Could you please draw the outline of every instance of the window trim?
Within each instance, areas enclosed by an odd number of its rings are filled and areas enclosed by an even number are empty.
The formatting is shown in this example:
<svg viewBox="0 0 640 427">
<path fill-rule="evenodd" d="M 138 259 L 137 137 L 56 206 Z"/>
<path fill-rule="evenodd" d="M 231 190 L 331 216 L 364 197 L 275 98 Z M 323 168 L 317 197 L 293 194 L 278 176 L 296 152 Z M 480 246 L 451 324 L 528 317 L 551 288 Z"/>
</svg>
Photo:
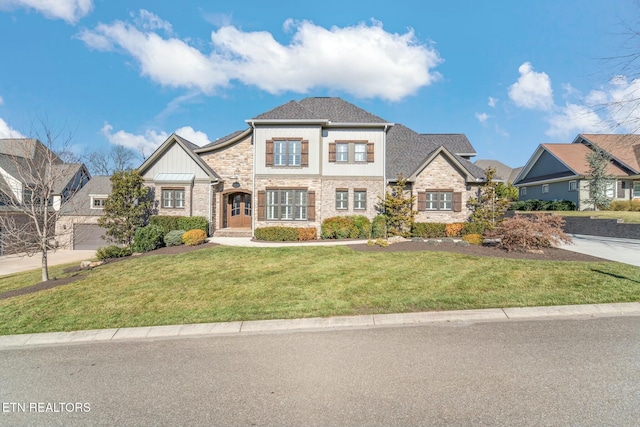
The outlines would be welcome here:
<svg viewBox="0 0 640 427">
<path fill-rule="evenodd" d="M 365 164 L 374 162 L 375 147 L 375 143 L 368 140 L 336 140 L 328 143 L 328 160 L 330 163 L 353 164 Z M 347 160 L 339 160 L 338 155 L 338 145 L 347 145 Z M 356 146 L 364 146 L 364 152 L 356 153 Z M 363 154 L 363 160 L 356 160 L 356 154 Z"/>
<path fill-rule="evenodd" d="M 176 188 L 172 187 L 161 187 L 161 209 L 185 209 L 186 205 L 186 193 L 184 187 L 180 188 L 180 187 Z M 168 192 L 172 195 L 170 199 L 165 198 L 165 192 Z M 182 206 L 176 206 L 175 202 L 179 200 L 183 201 L 182 202 Z M 178 199 L 175 195 L 182 192 L 182 198 Z M 171 200 L 171 206 L 166 206 L 165 202 Z"/>
<path fill-rule="evenodd" d="M 569 187 L 568 191 L 572 192 L 577 191 L 578 188 L 577 184 L 577 180 L 572 180 L 570 181 L 569 182 Z M 572 188 L 572 184 L 573 186 L 575 188 Z"/>
<path fill-rule="evenodd" d="M 90 209 L 101 210 L 103 210 L 105 206 L 106 200 L 108 196 L 104 195 L 91 195 L 90 198 Z M 95 202 L 97 201 L 102 201 L 101 205 L 98 207 L 96 207 Z"/>
<path fill-rule="evenodd" d="M 265 167 L 284 168 L 303 168 L 309 166 L 309 141 L 299 137 L 275 137 L 265 141 Z M 285 164 L 276 164 L 276 155 L 275 150 L 277 142 L 285 142 L 285 154 L 277 154 L 280 156 L 284 156 Z M 299 159 L 299 164 L 289 164 L 290 156 L 290 145 L 298 142 L 299 146 L 299 153 L 296 155 Z"/>
<path fill-rule="evenodd" d="M 276 188 L 265 188 L 265 221 L 308 221 L 309 191 L 307 188 L 293 187 L 278 187 Z M 293 191 L 292 199 L 292 203 L 282 204 L 282 192 Z M 283 206 L 291 206 L 292 218 L 282 218 Z M 277 192 L 277 200 L 276 204 L 270 204 L 270 200 L 269 193 Z M 270 217 L 270 207 L 274 206 L 277 206 L 277 218 Z M 300 199 L 296 196 L 301 193 L 305 194 L 304 198 L 305 204 L 299 203 Z"/>
<path fill-rule="evenodd" d="M 427 189 L 425 192 L 425 198 L 426 202 L 425 209 L 427 211 L 454 211 L 454 193 L 453 189 Z M 442 206 L 446 203 L 450 203 L 450 208 L 445 208 Z M 435 200 L 431 200 L 430 195 L 436 195 Z M 430 208 L 429 205 L 435 203 L 436 208 Z M 446 200 L 446 195 L 450 195 L 450 200 Z"/>
<path fill-rule="evenodd" d="M 356 210 L 366 210 L 367 206 L 367 189 L 357 188 L 355 189 L 354 190 L 354 195 L 353 199 L 354 199 L 353 209 Z M 358 194 L 362 194 L 364 195 L 363 200 L 357 200 L 357 196 Z M 358 206 L 358 203 L 361 203 L 361 207 Z"/>
<path fill-rule="evenodd" d="M 521 187 L 520 190 L 520 196 L 526 196 L 527 194 L 527 187 L 525 186 L 526 187 Z"/>
<path fill-rule="evenodd" d="M 344 188 L 339 188 L 335 190 L 335 209 L 338 210 L 348 210 L 349 206 L 349 193 L 348 189 Z M 344 195 L 344 199 L 341 198 L 342 195 Z"/>
<path fill-rule="evenodd" d="M 548 194 L 549 192 L 549 184 L 542 184 L 541 189 L 541 193 L 544 194 Z"/>
<path fill-rule="evenodd" d="M 345 142 L 336 142 L 336 163 L 351 163 L 350 148 L 350 144 Z M 339 151 L 341 147 L 347 149 L 343 151 Z M 341 159 L 342 155 L 346 155 L 346 159 Z"/>
</svg>

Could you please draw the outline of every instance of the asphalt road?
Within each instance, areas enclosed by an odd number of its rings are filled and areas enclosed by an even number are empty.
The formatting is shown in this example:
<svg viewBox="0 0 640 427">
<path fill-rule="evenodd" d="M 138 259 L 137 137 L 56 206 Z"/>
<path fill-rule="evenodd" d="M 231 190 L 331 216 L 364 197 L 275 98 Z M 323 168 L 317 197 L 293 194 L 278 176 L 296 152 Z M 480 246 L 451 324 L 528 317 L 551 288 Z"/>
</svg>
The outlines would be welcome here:
<svg viewBox="0 0 640 427">
<path fill-rule="evenodd" d="M 49 346 L 0 351 L 0 425 L 28 426 L 116 426 L 254 426 L 411 426 L 636 426 L 640 424 L 640 315 L 620 317 L 474 323 L 442 323 L 416 326 L 307 332 L 269 333 L 226 336 Z"/>
</svg>

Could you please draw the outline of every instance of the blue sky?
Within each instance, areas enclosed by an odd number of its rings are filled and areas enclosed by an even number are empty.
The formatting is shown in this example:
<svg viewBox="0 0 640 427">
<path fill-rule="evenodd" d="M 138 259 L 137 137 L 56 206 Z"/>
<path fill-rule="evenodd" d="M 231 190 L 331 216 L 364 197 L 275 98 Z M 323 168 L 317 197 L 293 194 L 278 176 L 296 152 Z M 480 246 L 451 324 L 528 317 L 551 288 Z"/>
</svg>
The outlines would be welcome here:
<svg viewBox="0 0 640 427">
<path fill-rule="evenodd" d="M 64 135 L 73 134 L 74 151 L 80 154 L 119 144 L 150 154 L 172 131 L 200 145 L 246 127 L 244 121 L 293 99 L 309 96 L 339 96 L 391 122 L 401 123 L 421 133 L 465 133 L 481 158 L 495 158 L 513 167 L 523 165 L 541 142 L 571 142 L 578 133 L 617 133 L 638 131 L 632 124 L 640 113 L 627 103 L 615 110 L 606 106 L 634 95 L 640 84 L 634 69 L 621 67 L 625 61 L 604 59 L 629 54 L 625 25 L 636 23 L 640 9 L 633 0 L 559 0 L 337 1 L 331 0 L 319 2 L 275 1 L 0 0 L 0 137 L 30 136 L 42 131 L 39 120 Z"/>
</svg>

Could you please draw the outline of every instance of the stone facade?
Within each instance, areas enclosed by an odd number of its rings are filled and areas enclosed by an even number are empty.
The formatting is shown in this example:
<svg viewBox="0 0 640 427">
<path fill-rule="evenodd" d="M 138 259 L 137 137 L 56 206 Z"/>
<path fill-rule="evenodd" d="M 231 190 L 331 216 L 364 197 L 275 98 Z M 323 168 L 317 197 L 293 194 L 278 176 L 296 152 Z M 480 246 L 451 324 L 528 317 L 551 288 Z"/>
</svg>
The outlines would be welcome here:
<svg viewBox="0 0 640 427">
<path fill-rule="evenodd" d="M 210 211 L 209 207 L 210 193 L 210 184 L 207 182 L 195 182 L 192 184 L 177 184 L 169 183 L 165 184 L 159 183 L 145 183 L 150 189 L 154 197 L 154 213 L 158 215 L 175 216 L 203 216 L 209 219 Z M 173 189 L 184 190 L 185 198 L 184 208 L 162 208 L 162 189 Z"/>
<path fill-rule="evenodd" d="M 317 202 L 317 213 L 320 217 L 320 222 L 327 218 L 337 216 L 363 215 L 372 220 L 377 214 L 376 207 L 379 202 L 379 197 L 383 197 L 384 183 L 382 178 L 363 179 L 343 178 L 333 178 L 331 179 L 323 178 L 321 195 Z M 336 209 L 336 189 L 346 189 L 348 192 L 348 209 Z M 357 190 L 366 190 L 366 210 L 354 209 L 354 191 Z"/>
<path fill-rule="evenodd" d="M 79 224 L 98 224 L 98 220 L 101 216 L 100 215 L 90 216 L 76 216 L 67 215 L 63 216 L 60 216 L 56 223 L 55 239 L 59 248 L 66 249 L 73 249 L 73 235 L 74 225 Z"/>
<path fill-rule="evenodd" d="M 203 160 L 218 174 L 222 180 L 215 188 L 216 193 L 214 199 L 215 208 L 213 211 L 211 222 L 215 225 L 215 229 L 223 228 L 224 222 L 224 206 L 227 202 L 226 197 L 233 192 L 240 192 L 248 194 L 252 194 L 253 184 L 253 146 L 251 142 L 251 135 L 231 144 L 200 155 Z"/>
<path fill-rule="evenodd" d="M 469 185 L 466 181 L 466 174 L 462 171 L 451 161 L 441 154 L 433 159 L 420 173 L 416 178 L 412 188 L 412 195 L 417 197 L 419 191 L 424 191 L 427 189 L 451 189 L 455 192 L 462 192 L 462 208 L 461 212 L 448 211 L 421 211 L 416 213 L 415 222 L 435 222 L 442 223 L 465 222 L 472 213 L 467 204 L 468 199 L 477 196 L 478 188 L 476 184 Z M 413 205 L 417 207 L 417 202 Z"/>
</svg>

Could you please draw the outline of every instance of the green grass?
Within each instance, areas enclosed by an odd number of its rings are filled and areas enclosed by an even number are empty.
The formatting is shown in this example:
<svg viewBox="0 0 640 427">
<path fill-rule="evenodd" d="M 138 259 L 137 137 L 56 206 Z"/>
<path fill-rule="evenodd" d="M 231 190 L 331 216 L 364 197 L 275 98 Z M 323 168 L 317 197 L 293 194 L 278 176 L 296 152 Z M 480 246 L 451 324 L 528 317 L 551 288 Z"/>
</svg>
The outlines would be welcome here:
<svg viewBox="0 0 640 427">
<path fill-rule="evenodd" d="M 0 276 L 0 293 L 33 285 L 41 282 L 42 276 L 41 269 L 36 269 L 23 273 L 16 273 Z M 53 266 L 49 268 L 49 276 L 52 280 L 55 277 L 59 278 L 66 277 L 77 274 L 78 273 L 64 273 L 63 270 L 69 267 L 77 267 L 80 262 L 75 262 L 62 265 Z"/>
<path fill-rule="evenodd" d="M 640 223 L 640 212 L 626 211 L 545 211 L 545 213 L 551 213 L 562 216 L 579 216 L 600 218 L 613 219 L 623 219 L 625 223 Z"/>
<path fill-rule="evenodd" d="M 239 248 L 221 246 L 173 256 L 153 256 L 136 258 L 103 266 L 92 271 L 80 281 L 38 293 L 0 300 L 0 334 L 8 334 L 118 327 L 283 318 L 481 308 L 640 301 L 640 268 L 618 263 L 596 263 L 532 261 L 477 257 L 437 252 L 360 252 L 344 247 Z M 4 278 L 0 278 L 0 288 L 7 286 Z"/>
</svg>

